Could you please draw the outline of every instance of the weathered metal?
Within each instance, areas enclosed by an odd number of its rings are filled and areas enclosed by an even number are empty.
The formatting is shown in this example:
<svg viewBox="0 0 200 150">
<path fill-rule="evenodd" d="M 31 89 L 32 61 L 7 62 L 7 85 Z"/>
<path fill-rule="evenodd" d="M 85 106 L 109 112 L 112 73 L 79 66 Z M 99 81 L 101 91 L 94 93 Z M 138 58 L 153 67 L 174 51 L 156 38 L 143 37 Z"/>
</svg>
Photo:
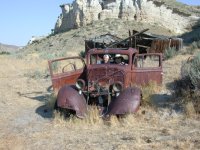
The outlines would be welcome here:
<svg viewBox="0 0 200 150">
<path fill-rule="evenodd" d="M 138 50 L 131 48 L 127 49 L 129 50 L 112 49 L 108 49 L 104 50 L 105 49 L 100 50 L 94 49 L 89 51 L 87 57 L 87 61 L 88 79 L 94 80 L 95 78 L 99 79 L 100 78 L 105 77 L 105 80 L 109 81 L 109 77 L 111 78 L 110 82 L 112 83 L 114 82 L 116 77 L 114 76 L 117 76 L 120 78 L 116 80 L 122 81 L 123 79 L 124 86 L 125 88 L 129 87 L 130 84 L 144 85 L 149 83 L 150 81 L 154 81 L 161 85 L 162 81 L 162 54 L 158 53 L 144 54 L 138 54 Z M 129 57 L 129 61 L 127 65 L 104 64 L 98 65 L 100 64 L 90 64 L 91 59 L 89 58 L 94 54 L 98 55 L 103 54 L 119 54 L 126 55 Z M 159 66 L 157 67 L 148 67 L 146 68 L 142 67 L 142 68 L 137 66 L 137 64 L 132 63 L 136 60 L 137 56 L 158 56 L 159 60 L 158 61 Z M 145 60 L 145 57 L 143 57 L 143 60 Z"/>
<path fill-rule="evenodd" d="M 131 48 L 126 50 L 114 48 L 109 48 L 105 49 L 90 49 L 86 55 L 86 65 L 81 57 L 77 57 L 65 58 L 53 60 L 49 61 L 50 70 L 52 79 L 52 83 L 55 91 L 59 91 L 57 98 L 57 105 L 62 108 L 71 109 L 76 111 L 77 116 L 84 117 L 86 113 L 86 104 L 95 104 L 99 106 L 105 107 L 104 115 L 111 114 L 117 114 L 132 113 L 137 111 L 140 104 L 141 94 L 141 90 L 132 85 L 143 85 L 147 84 L 152 81 L 154 81 L 161 85 L 162 81 L 162 54 L 158 53 L 146 54 L 138 54 L 138 50 Z M 52 63 L 57 62 L 61 62 L 67 59 L 76 59 L 80 59 L 83 64 L 83 68 L 75 69 L 72 71 L 67 72 L 63 72 L 56 74 L 53 73 Z M 115 63 L 115 59 L 116 54 L 120 54 L 124 59 L 124 63 L 119 64 Z M 98 63 L 102 61 L 105 54 L 110 56 L 110 62 L 105 64 Z M 75 63 L 69 62 L 72 64 L 73 68 L 77 68 Z M 63 70 L 62 66 L 60 70 Z M 76 88 L 72 88 L 76 85 Z"/>
<path fill-rule="evenodd" d="M 77 90 L 72 86 L 66 85 L 61 88 L 60 89 L 57 96 L 57 106 L 63 108 L 74 110 L 76 111 L 76 116 L 80 118 L 84 118 L 86 115 L 87 109 L 85 97 L 81 94 L 79 94 Z"/>
<path fill-rule="evenodd" d="M 135 87 L 130 87 L 121 92 L 120 94 L 115 100 L 111 101 L 110 105 L 108 106 L 108 110 L 105 115 L 121 115 L 129 113 L 135 113 L 139 109 L 141 98 L 141 92 L 139 88 Z"/>
<path fill-rule="evenodd" d="M 81 78 L 85 79 L 84 74 L 81 74 L 84 72 L 84 68 L 75 70 L 75 71 L 68 72 L 64 72 L 63 74 L 63 72 L 57 73 L 58 74 L 53 73 L 53 63 L 71 59 L 73 60 L 74 59 L 80 59 L 85 67 L 85 60 L 84 62 L 83 58 L 79 57 L 69 57 L 67 58 L 62 58 L 51 60 L 48 61 L 50 73 L 53 87 L 54 91 L 56 91 L 56 92 L 62 87 L 67 84 L 70 85 L 74 85 L 76 83 L 77 79 L 81 77 Z"/>
</svg>

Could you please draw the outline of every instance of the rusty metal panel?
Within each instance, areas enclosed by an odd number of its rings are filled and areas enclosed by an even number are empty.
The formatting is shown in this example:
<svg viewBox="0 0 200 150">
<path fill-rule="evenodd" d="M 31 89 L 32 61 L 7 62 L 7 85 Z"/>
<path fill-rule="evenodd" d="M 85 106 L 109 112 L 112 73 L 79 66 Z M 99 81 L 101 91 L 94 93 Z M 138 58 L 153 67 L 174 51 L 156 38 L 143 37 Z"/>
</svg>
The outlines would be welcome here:
<svg viewBox="0 0 200 150">
<path fill-rule="evenodd" d="M 85 78 L 84 69 L 85 68 L 77 69 L 70 71 L 55 73 L 54 74 L 53 63 L 57 62 L 61 62 L 65 60 L 76 59 L 80 59 L 83 64 L 84 68 L 85 66 L 85 63 L 83 59 L 80 57 L 69 57 L 67 58 L 61 58 L 48 61 L 50 72 L 52 83 L 53 88 L 56 92 L 57 91 L 63 86 L 66 84 L 75 84 L 77 79 L 80 77 Z"/>
<path fill-rule="evenodd" d="M 141 85 L 146 85 L 150 82 L 153 81 L 157 83 L 158 84 L 162 84 L 162 71 L 160 70 L 154 70 L 156 71 L 150 70 L 134 70 L 133 74 L 135 75 L 131 76 L 134 78 L 132 80 L 134 84 Z"/>
<path fill-rule="evenodd" d="M 96 68 L 92 68 L 88 69 L 88 81 L 92 81 L 97 83 L 103 86 L 105 86 L 109 84 L 110 85 L 118 81 L 119 81 L 124 84 L 125 84 L 125 78 L 126 78 L 125 73 L 125 71 L 126 73 L 125 68 L 117 68 L 117 66 L 114 66 L 102 67 L 102 65 L 98 66 L 94 67 Z"/>
<path fill-rule="evenodd" d="M 132 69 L 132 82 L 133 84 L 144 85 L 148 84 L 150 81 L 154 81 L 159 84 L 162 84 L 162 77 L 163 73 L 162 66 L 162 55 L 160 54 L 140 54 L 136 55 Z M 137 58 L 140 58 L 141 63 L 142 62 L 141 66 L 139 66 Z M 148 58 L 148 57 L 154 61 L 149 61 Z M 148 64 L 145 64 L 146 63 Z"/>
<path fill-rule="evenodd" d="M 83 72 L 83 70 L 81 70 L 77 71 L 78 72 L 71 74 L 73 73 L 69 74 L 56 75 L 52 78 L 52 82 L 53 88 L 56 92 L 57 91 L 63 86 L 67 84 L 68 85 L 72 85 L 76 83 L 77 79 L 81 77 L 81 75 Z"/>
<path fill-rule="evenodd" d="M 109 106 L 108 105 L 108 110 L 105 115 L 120 115 L 128 113 L 135 113 L 139 109 L 141 97 L 141 92 L 139 88 L 134 87 L 132 88 L 128 88 L 123 91 L 113 102 L 112 100 Z"/>
<path fill-rule="evenodd" d="M 59 90 L 57 98 L 57 106 L 63 108 L 72 109 L 70 110 L 75 110 L 76 112 L 77 117 L 82 118 L 84 118 L 86 115 L 87 110 L 86 101 L 83 95 L 78 93 L 79 92 L 72 87 L 74 86 L 70 86 L 66 85 L 64 86 Z"/>
</svg>

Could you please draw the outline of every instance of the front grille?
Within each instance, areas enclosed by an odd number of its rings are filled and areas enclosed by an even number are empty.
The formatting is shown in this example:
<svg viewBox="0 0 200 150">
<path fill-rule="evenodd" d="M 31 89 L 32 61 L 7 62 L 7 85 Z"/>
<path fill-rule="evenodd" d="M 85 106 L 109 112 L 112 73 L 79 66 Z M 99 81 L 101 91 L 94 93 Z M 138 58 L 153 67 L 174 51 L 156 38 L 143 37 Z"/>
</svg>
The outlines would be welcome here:
<svg viewBox="0 0 200 150">
<path fill-rule="evenodd" d="M 100 84 L 104 85 L 107 84 L 113 84 L 115 82 L 119 81 L 123 83 L 124 83 L 124 79 L 125 75 L 124 71 L 117 68 L 114 68 L 104 67 L 102 68 L 97 68 L 89 69 L 88 72 L 88 81 L 94 82 Z"/>
</svg>

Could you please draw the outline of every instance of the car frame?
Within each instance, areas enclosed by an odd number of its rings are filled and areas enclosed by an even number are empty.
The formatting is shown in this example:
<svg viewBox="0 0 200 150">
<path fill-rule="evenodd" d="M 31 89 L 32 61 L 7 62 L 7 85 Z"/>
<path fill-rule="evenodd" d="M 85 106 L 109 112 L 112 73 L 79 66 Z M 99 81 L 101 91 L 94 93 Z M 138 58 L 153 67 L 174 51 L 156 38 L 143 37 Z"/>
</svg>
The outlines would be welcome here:
<svg viewBox="0 0 200 150">
<path fill-rule="evenodd" d="M 101 116 L 118 115 L 137 112 L 139 108 L 141 102 L 141 98 L 142 92 L 139 86 L 146 85 L 152 81 L 158 84 L 162 84 L 162 77 L 163 73 L 162 66 L 162 54 L 159 53 L 139 54 L 137 50 L 133 48 L 123 49 L 114 48 L 102 49 L 97 49 L 95 48 L 88 51 L 85 59 L 81 57 L 71 57 L 49 60 L 49 65 L 53 88 L 57 94 L 56 105 L 57 107 L 75 111 L 77 116 L 80 118 L 84 118 L 87 114 L 87 108 L 89 104 L 96 105 L 101 108 Z M 67 60 L 71 60 L 78 59 L 83 63 L 82 68 L 77 68 L 75 62 L 68 64 L 75 70 L 64 72 L 62 68 L 62 73 L 56 74 L 53 73 L 53 63 Z M 120 64 L 115 64 L 113 57 L 117 54 L 119 54 L 127 57 L 126 63 L 124 65 Z M 97 63 L 102 59 L 103 55 L 110 55 L 112 62 L 107 64 Z M 152 65 L 155 63 L 157 65 Z"/>
</svg>

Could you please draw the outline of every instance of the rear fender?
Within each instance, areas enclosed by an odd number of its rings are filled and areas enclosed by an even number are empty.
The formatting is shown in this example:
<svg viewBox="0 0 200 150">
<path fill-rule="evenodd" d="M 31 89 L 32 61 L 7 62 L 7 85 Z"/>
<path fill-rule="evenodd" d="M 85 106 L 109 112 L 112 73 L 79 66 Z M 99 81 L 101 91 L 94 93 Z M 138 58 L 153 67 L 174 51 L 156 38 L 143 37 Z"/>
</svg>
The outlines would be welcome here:
<svg viewBox="0 0 200 150">
<path fill-rule="evenodd" d="M 85 117 L 87 112 L 87 108 L 86 101 L 83 95 L 82 94 L 80 95 L 78 91 L 72 86 L 68 85 L 66 85 L 62 87 L 59 91 L 57 97 L 57 106 L 61 108 L 70 109 L 76 111 L 76 116 L 80 118 L 84 118 Z"/>
<path fill-rule="evenodd" d="M 141 90 L 139 88 L 135 87 L 130 87 L 121 92 L 119 96 L 109 104 L 107 113 L 105 114 L 108 115 L 121 115 L 129 113 L 135 113 L 139 109 L 141 98 Z"/>
</svg>

